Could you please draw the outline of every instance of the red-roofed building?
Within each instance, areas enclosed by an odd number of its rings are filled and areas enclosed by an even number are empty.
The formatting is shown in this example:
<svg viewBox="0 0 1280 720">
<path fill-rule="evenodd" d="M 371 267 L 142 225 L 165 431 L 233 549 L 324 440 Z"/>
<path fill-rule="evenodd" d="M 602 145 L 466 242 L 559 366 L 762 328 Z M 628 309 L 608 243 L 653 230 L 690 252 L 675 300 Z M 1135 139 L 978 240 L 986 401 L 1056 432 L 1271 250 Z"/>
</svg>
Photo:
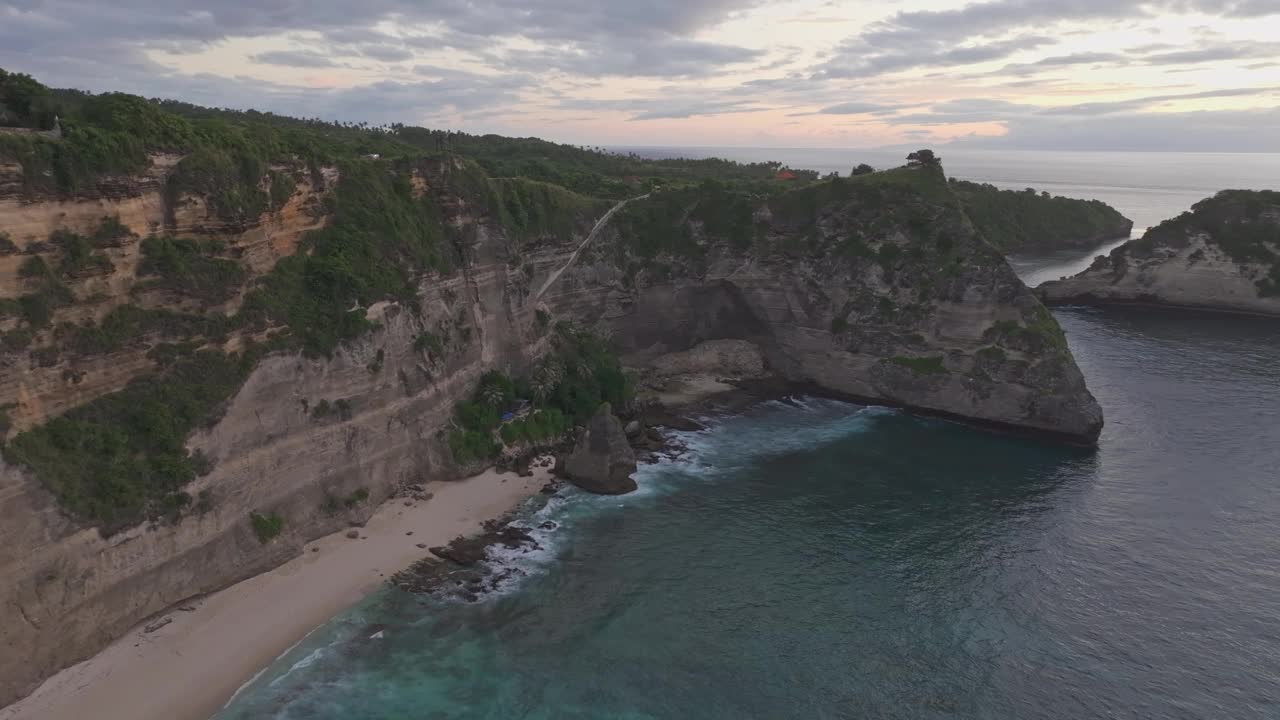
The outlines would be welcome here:
<svg viewBox="0 0 1280 720">
<path fill-rule="evenodd" d="M 782 180 L 794 180 L 798 177 L 794 173 L 789 170 L 784 169 L 780 171 L 776 174 L 775 179 Z"/>
</svg>

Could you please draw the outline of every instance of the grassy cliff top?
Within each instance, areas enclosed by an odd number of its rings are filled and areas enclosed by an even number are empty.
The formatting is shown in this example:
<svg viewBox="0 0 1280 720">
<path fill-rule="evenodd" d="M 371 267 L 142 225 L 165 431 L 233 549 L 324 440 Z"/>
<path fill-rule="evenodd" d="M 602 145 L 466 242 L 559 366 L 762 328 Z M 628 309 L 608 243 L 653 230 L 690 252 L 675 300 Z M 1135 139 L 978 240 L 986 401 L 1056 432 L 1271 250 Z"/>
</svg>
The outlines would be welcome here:
<svg viewBox="0 0 1280 720">
<path fill-rule="evenodd" d="M 1022 191 L 1002 190 L 992 185 L 963 181 L 951 178 L 950 186 L 964 206 L 967 214 L 993 245 L 1005 252 L 1093 247 L 1107 240 L 1127 237 L 1132 227 L 1132 222 L 1111 206 L 1096 200 L 1080 200 L 1040 193 L 1031 188 Z"/>
<path fill-rule="evenodd" d="M 138 174 L 148 168 L 151 153 L 191 154 L 201 151 L 230 158 L 250 174 L 271 163 L 300 160 L 317 166 L 370 156 L 391 160 L 449 153 L 471 159 L 493 178 L 521 177 L 551 183 L 589 196 L 616 199 L 637 195 L 658 185 L 689 184 L 711 178 L 746 183 L 774 183 L 781 163 L 741 163 L 720 159 L 652 159 L 529 138 L 476 135 L 397 124 L 383 126 L 294 118 L 268 113 L 207 108 L 176 101 L 148 99 L 121 93 L 92 94 L 76 90 L 48 88 L 31 77 L 0 70 L 0 127 L 43 132 L 0 132 L 0 159 L 21 163 L 28 193 L 87 193 L 102 176 Z M 791 171 L 801 181 L 818 177 L 813 171 Z M 62 137 L 48 136 L 57 119 Z M 205 159 L 208 166 L 222 161 L 215 157 Z"/>
</svg>

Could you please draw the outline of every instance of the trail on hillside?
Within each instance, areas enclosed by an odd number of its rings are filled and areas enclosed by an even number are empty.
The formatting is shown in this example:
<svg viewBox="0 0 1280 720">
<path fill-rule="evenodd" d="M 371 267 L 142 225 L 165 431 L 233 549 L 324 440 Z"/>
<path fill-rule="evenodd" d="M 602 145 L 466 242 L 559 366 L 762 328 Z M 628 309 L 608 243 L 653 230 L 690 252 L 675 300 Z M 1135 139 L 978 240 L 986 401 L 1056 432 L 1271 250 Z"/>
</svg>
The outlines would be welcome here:
<svg viewBox="0 0 1280 720">
<path fill-rule="evenodd" d="M 573 265 L 582 251 L 590 244 L 599 232 L 603 229 L 614 214 L 631 202 L 648 198 L 651 194 L 647 193 L 643 195 L 623 200 L 616 204 L 599 219 L 585 239 L 574 251 L 563 266 L 556 270 L 533 296 L 533 302 L 537 302 L 554 283 L 558 280 L 562 273 Z"/>
</svg>

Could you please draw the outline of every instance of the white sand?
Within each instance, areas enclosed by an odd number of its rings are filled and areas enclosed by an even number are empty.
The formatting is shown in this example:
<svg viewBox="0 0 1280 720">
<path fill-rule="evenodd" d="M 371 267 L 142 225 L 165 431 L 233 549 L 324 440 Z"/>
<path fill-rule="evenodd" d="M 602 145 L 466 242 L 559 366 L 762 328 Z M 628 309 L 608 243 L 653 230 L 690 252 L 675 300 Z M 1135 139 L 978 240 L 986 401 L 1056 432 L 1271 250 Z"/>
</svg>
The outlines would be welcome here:
<svg viewBox="0 0 1280 720">
<path fill-rule="evenodd" d="M 363 598 L 393 573 L 429 554 L 416 544 L 441 545 L 460 535 L 475 534 L 484 521 L 499 517 L 544 486 L 548 470 L 534 467 L 535 477 L 525 478 L 490 471 L 464 481 L 429 485 L 435 497 L 408 507 L 402 499 L 392 499 L 378 509 L 361 532 L 361 540 L 346 538 L 346 530 L 308 544 L 302 555 L 273 570 L 182 606 L 196 608 L 189 612 L 176 609 L 151 621 L 171 618 L 173 622 L 148 634 L 139 626 L 95 656 L 50 678 L 28 697 L 0 711 L 1 720 L 205 720 L 220 709 L 239 687 L 314 629 Z"/>
</svg>

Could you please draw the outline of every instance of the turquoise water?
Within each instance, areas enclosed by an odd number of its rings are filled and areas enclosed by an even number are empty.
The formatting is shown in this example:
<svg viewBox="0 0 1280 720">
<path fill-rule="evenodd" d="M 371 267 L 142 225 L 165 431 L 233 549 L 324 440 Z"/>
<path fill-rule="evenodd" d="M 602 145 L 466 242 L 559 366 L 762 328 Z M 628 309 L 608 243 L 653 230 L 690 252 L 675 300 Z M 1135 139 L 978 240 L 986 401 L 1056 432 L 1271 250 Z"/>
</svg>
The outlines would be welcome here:
<svg viewBox="0 0 1280 720">
<path fill-rule="evenodd" d="M 317 631 L 245 689 L 217 719 L 368 720 L 495 718 L 931 718 L 1001 720 L 1095 718 L 1280 718 L 1280 322 L 1164 312 L 1063 309 L 1055 312 L 1107 421 L 1096 452 L 1059 448 L 900 413 L 821 400 L 764 404 L 691 435 L 685 461 L 642 468 L 636 494 L 602 499 L 571 491 L 542 507 L 540 497 L 526 511 L 531 526 L 552 518 L 555 531 L 536 531 L 546 551 L 502 559 L 527 575 L 476 604 L 446 604 L 385 589 Z M 1091 153 L 943 153 L 949 172 L 1010 187 L 1032 186 L 1110 202 L 1144 226 L 1175 214 L 1223 186 L 1264 186 L 1279 177 L 1280 157 Z M 1080 257 L 1019 258 L 1014 267 L 1029 281 L 1058 276 L 1089 260 Z M 797 167 L 879 161 L 859 153 L 765 152 Z"/>
<path fill-rule="evenodd" d="M 386 590 L 317 632 L 256 680 L 219 718 L 359 719 L 368 718 L 1272 718 L 1280 716 L 1280 477 L 1280 324 L 1252 320 L 1070 310 L 1058 315 L 1108 419 L 1098 452 L 1074 450 L 984 433 L 954 424 L 823 400 L 766 403 L 690 436 L 687 460 L 642 468 L 637 495 L 603 498 L 571 492 L 528 515 L 561 523 L 543 537 L 547 552 L 513 560 L 529 574 L 502 593 L 475 604 L 447 604 Z"/>
</svg>

